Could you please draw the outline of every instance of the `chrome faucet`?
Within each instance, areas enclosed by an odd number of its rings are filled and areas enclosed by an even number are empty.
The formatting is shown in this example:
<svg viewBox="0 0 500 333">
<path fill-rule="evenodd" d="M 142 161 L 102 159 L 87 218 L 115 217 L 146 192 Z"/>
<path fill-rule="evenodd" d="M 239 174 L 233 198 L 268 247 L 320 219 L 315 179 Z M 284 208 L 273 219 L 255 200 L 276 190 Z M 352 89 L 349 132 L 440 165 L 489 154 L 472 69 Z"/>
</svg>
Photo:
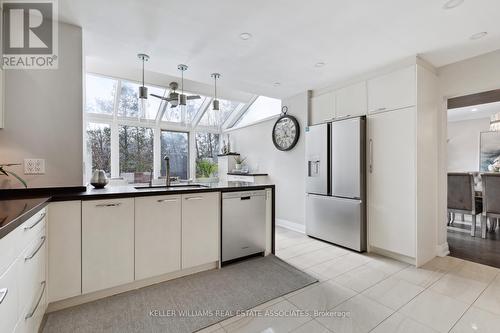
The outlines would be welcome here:
<svg viewBox="0 0 500 333">
<path fill-rule="evenodd" d="M 166 172 L 166 186 L 169 187 L 170 185 L 170 160 L 168 156 L 165 156 L 164 158 L 165 162 Z"/>
</svg>

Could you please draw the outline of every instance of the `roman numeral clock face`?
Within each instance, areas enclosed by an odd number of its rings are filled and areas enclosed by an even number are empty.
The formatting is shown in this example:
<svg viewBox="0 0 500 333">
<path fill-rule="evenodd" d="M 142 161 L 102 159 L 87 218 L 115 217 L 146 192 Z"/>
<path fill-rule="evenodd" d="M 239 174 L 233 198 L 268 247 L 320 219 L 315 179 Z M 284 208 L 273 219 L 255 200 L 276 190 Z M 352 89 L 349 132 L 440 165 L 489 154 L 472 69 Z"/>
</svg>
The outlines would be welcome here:
<svg viewBox="0 0 500 333">
<path fill-rule="evenodd" d="M 293 149 L 296 144 L 297 144 L 300 133 L 299 125 L 297 120 L 294 116 L 282 115 L 277 121 L 274 126 L 272 135 L 274 144 L 277 149 L 283 151 L 287 151 Z"/>
</svg>

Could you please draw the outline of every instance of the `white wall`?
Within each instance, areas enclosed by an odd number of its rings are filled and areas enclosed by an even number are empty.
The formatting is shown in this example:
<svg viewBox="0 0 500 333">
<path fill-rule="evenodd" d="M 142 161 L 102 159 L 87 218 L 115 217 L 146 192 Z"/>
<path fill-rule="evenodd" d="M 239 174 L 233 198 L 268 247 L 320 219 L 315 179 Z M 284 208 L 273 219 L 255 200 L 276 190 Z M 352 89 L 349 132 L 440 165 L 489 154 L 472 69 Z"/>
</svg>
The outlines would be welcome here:
<svg viewBox="0 0 500 333">
<path fill-rule="evenodd" d="M 479 144 L 480 132 L 487 131 L 489 130 L 490 122 L 490 118 L 483 118 L 479 119 L 472 119 L 452 122 L 448 122 L 448 142 L 447 146 L 448 160 L 448 172 L 464 172 L 479 171 Z"/>
<path fill-rule="evenodd" d="M 268 173 L 270 177 L 270 182 L 276 184 L 276 219 L 304 225 L 305 221 L 305 153 L 304 130 L 307 119 L 308 97 L 307 92 L 300 94 L 283 100 L 281 105 L 288 106 L 289 113 L 297 118 L 301 127 L 301 134 L 297 144 L 293 150 L 286 152 L 281 152 L 274 147 L 272 140 L 272 129 L 276 119 L 271 120 L 229 132 L 234 150 L 238 152 L 243 156 L 248 158 L 247 164 L 251 167 L 259 166 L 259 171 Z"/>
<path fill-rule="evenodd" d="M 23 176 L 23 166 L 11 168 L 27 180 L 29 187 L 81 185 L 83 176 L 82 129 L 82 75 L 83 71 L 82 54 L 82 30 L 78 27 L 60 23 L 59 28 L 59 68 L 55 70 L 5 70 L 5 128 L 0 130 L 0 163 L 22 163 L 25 158 L 41 158 L 46 159 L 46 171 L 45 175 L 29 176 Z M 19 183 L 1 175 L 0 180 L 0 188 L 13 187 L 20 187 Z"/>
<path fill-rule="evenodd" d="M 440 93 L 442 97 L 442 111 L 440 115 L 440 122 L 439 127 L 440 131 L 439 154 L 439 182 L 438 186 L 439 204 L 439 215 L 441 222 L 438 228 L 438 244 L 443 245 L 447 244 L 446 231 L 447 214 L 446 210 L 447 202 L 447 121 L 447 111 L 446 100 L 451 97 L 461 96 L 496 89 L 500 89 L 500 50 L 445 66 L 438 69 L 438 74 L 440 82 Z"/>
</svg>

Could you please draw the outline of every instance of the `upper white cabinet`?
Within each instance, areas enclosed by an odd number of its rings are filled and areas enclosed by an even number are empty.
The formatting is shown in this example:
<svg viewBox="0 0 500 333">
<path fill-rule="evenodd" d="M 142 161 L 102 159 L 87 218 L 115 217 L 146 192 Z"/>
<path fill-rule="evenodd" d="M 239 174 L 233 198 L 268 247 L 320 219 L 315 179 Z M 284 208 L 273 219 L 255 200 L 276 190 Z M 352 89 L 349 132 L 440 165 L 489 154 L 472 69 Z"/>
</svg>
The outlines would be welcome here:
<svg viewBox="0 0 500 333">
<path fill-rule="evenodd" d="M 141 197 L 135 199 L 135 279 L 137 280 L 160 275 L 179 270 L 181 269 L 181 195 L 170 195 L 168 196 Z"/>
<path fill-rule="evenodd" d="M 48 301 L 52 302 L 82 294 L 81 293 L 81 201 L 71 201 L 69 202 L 59 202 L 51 203 L 49 207 L 48 236 L 48 242 L 49 258 L 55 258 L 49 261 L 48 269 L 49 271 L 48 287 L 49 293 Z"/>
<path fill-rule="evenodd" d="M 416 74 L 416 66 L 413 65 L 408 67 L 368 80 L 367 86 L 368 90 L 368 113 L 374 113 L 381 112 L 405 108 L 415 106 L 417 101 L 417 89 L 416 85 L 417 81 Z"/>
<path fill-rule="evenodd" d="M 318 124 L 330 120 L 335 117 L 336 113 L 335 92 L 330 92 L 317 96 L 311 98 L 311 102 L 310 125 Z"/>
<path fill-rule="evenodd" d="M 220 236 L 220 194 L 216 192 L 214 193 L 199 193 L 182 195 L 182 269 L 184 269 L 218 261 L 219 260 L 220 246 L 219 240 Z"/>
<path fill-rule="evenodd" d="M 82 288 L 83 294 L 116 286 L 134 281 L 134 199 L 124 198 L 122 199 L 86 201 L 82 202 Z"/>
<path fill-rule="evenodd" d="M 366 115 L 367 111 L 367 89 L 366 82 L 365 81 L 345 87 L 336 91 L 336 117 L 338 118 L 356 116 Z"/>
</svg>

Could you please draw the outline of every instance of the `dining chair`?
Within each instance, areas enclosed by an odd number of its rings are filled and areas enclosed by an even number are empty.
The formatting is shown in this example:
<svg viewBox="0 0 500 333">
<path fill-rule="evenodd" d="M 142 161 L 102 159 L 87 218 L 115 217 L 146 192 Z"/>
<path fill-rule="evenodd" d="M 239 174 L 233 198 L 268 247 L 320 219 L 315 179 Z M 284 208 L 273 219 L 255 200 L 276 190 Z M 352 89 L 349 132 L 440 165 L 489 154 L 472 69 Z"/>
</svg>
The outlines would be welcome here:
<svg viewBox="0 0 500 333">
<path fill-rule="evenodd" d="M 495 230 L 496 225 L 496 221 L 500 216 L 500 173 L 482 173 L 483 201 L 483 211 L 481 215 L 481 237 L 486 238 L 487 225 L 487 221 L 489 218 L 492 230 Z"/>
<path fill-rule="evenodd" d="M 476 216 L 482 212 L 481 202 L 475 200 L 474 177 L 472 173 L 448 173 L 448 203 L 449 225 L 453 221 L 455 213 L 471 215 L 472 217 L 472 221 L 470 234 L 474 237 L 476 230 Z"/>
</svg>

